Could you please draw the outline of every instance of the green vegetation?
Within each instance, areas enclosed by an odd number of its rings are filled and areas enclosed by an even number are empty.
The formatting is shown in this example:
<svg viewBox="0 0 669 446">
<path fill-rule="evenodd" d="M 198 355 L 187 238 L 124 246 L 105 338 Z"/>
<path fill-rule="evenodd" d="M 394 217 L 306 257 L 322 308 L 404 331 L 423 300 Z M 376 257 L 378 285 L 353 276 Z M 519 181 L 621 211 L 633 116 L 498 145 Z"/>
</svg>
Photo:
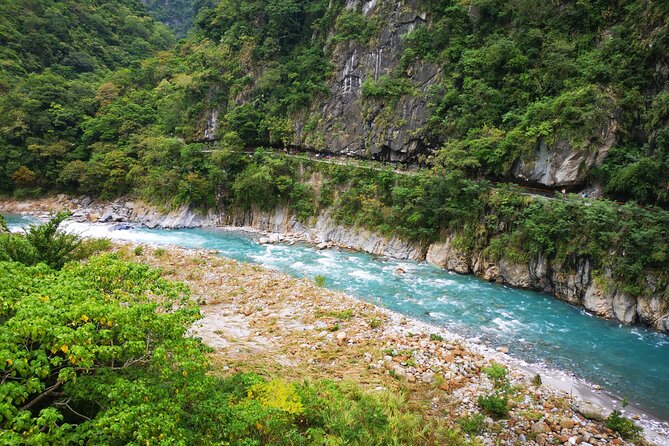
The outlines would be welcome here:
<svg viewBox="0 0 669 446">
<path fill-rule="evenodd" d="M 509 400 L 510 384 L 507 376 L 508 372 L 506 368 L 498 364 L 494 364 L 491 366 L 483 369 L 484 372 L 493 383 L 493 388 L 492 392 L 478 397 L 477 401 L 479 405 L 487 414 L 496 419 L 502 419 L 509 415 Z"/>
<path fill-rule="evenodd" d="M 669 183 L 665 174 L 669 160 L 667 90 L 657 86 L 658 79 L 667 80 L 658 70 L 667 66 L 660 49 L 665 46 L 669 30 L 665 19 L 669 10 L 665 2 L 628 1 L 623 7 L 607 2 L 554 2 L 486 0 L 471 0 L 462 2 L 425 1 L 432 19 L 405 37 L 405 50 L 402 69 L 410 69 L 417 60 L 438 64 L 443 70 L 443 80 L 433 93 L 432 131 L 445 143 L 441 156 L 459 159 L 474 176 L 505 177 L 518 156 L 532 152 L 541 141 L 551 146 L 559 140 L 569 142 L 574 148 L 590 150 L 602 143 L 601 130 L 616 127 L 616 142 L 604 165 L 592 173 L 592 179 L 603 183 L 611 197 L 663 204 L 669 204 Z"/>
<path fill-rule="evenodd" d="M 380 327 L 383 326 L 383 322 L 381 319 L 377 318 L 374 318 L 369 321 L 369 326 L 371 329 L 375 329 Z"/>
<path fill-rule="evenodd" d="M 213 7 L 216 2 L 212 0 L 145 0 L 144 3 L 154 18 L 159 21 L 169 26 L 177 37 L 181 38 L 185 37 L 192 25 L 198 12 L 206 7 Z M 207 10 L 202 12 L 206 14 Z"/>
<path fill-rule="evenodd" d="M 536 387 L 540 387 L 542 384 L 542 379 L 540 374 L 536 374 L 532 379 L 532 385 L 534 385 Z"/>
<path fill-rule="evenodd" d="M 24 235 L 12 234 L 7 231 L 4 219 L 0 220 L 0 261 L 11 261 L 18 262 L 28 265 L 43 263 L 54 269 L 60 269 L 68 262 L 84 259 L 96 253 L 109 249 L 110 244 L 109 240 L 82 240 L 77 236 L 59 231 L 60 224 L 71 214 L 67 212 L 58 212 L 49 221 L 43 224 L 33 224 L 26 230 Z"/>
<path fill-rule="evenodd" d="M 622 415 L 622 413 L 618 410 L 614 410 L 606 420 L 606 426 L 611 429 L 617 432 L 626 440 L 635 441 L 640 439 L 643 432 L 643 429 L 635 424 L 632 420 Z"/>
<path fill-rule="evenodd" d="M 439 83 L 429 92 L 431 132 L 445 145 L 432 160 L 434 169 L 413 175 L 342 166 L 326 166 L 276 155 L 260 149 L 250 156 L 234 151 L 247 146 L 277 147 L 292 142 L 295 117 L 317 105 L 328 92 L 331 50 L 340 45 L 365 45 L 379 33 L 377 19 L 326 0 L 194 2 L 194 9 L 201 9 L 191 33 L 173 51 L 174 39 L 163 25 L 147 17 L 138 2 L 5 1 L 0 12 L 2 48 L 0 55 L 0 193 L 27 197 L 54 190 L 109 198 L 130 194 L 169 208 L 182 205 L 240 211 L 287 206 L 303 222 L 329 207 L 337 222 L 423 243 L 455 235 L 454 246 L 465 253 L 482 252 L 490 258 L 526 262 L 540 256 L 570 272 L 588 263 L 601 278 L 610 269 L 612 283 L 633 296 L 649 292 L 648 277 L 653 276 L 659 290 L 669 281 L 665 265 L 669 257 L 669 213 L 653 208 L 568 197 L 552 200 L 528 197 L 511 188 L 493 189 L 484 178 L 506 178 L 514 162 L 542 142 L 550 146 L 561 140 L 588 151 L 601 142 L 601 131 L 615 120 L 617 138 L 604 164 L 590 173 L 614 198 L 663 205 L 668 203 L 669 93 L 654 86 L 665 84 L 661 49 L 669 34 L 664 18 L 669 12 L 661 2 L 633 1 L 621 9 L 605 2 L 547 3 L 523 0 L 424 1 L 428 21 L 403 37 L 404 54 L 399 69 L 362 83 L 364 101 L 391 102 L 415 90 L 408 74 L 417 63 L 429 62 L 443 68 Z M 163 1 L 149 2 L 156 14 L 167 13 Z M 217 144 L 201 143 L 205 135 L 219 139 Z M 216 132 L 205 122 L 218 115 Z M 186 2 L 172 3 L 177 13 Z M 307 127 L 315 130 L 316 116 Z"/>
<path fill-rule="evenodd" d="M 327 281 L 326 277 L 321 275 L 317 275 L 314 279 L 315 284 L 320 287 L 325 287 L 327 282 Z"/>
<path fill-rule="evenodd" d="M 463 417 L 459 422 L 460 426 L 464 432 L 470 435 L 476 435 L 480 434 L 484 431 L 485 423 L 485 417 L 481 414 L 474 414 L 469 416 Z"/>
</svg>

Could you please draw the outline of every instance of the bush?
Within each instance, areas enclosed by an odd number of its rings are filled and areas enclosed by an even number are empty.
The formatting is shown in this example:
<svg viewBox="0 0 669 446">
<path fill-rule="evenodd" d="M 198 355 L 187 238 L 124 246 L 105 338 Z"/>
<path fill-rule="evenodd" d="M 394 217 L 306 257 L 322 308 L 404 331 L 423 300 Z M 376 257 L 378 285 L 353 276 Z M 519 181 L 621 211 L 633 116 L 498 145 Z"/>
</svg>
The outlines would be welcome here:
<svg viewBox="0 0 669 446">
<path fill-rule="evenodd" d="M 540 387 L 542 384 L 542 379 L 540 374 L 536 374 L 532 379 L 532 384 L 536 387 Z"/>
<path fill-rule="evenodd" d="M 509 382 L 507 377 L 508 371 L 506 368 L 498 364 L 494 364 L 489 367 L 484 368 L 483 371 L 493 382 L 494 387 L 497 389 L 504 389 L 508 388 Z"/>
<path fill-rule="evenodd" d="M 508 398 L 505 394 L 497 392 L 479 396 L 477 402 L 482 409 L 494 419 L 501 419 L 507 417 L 509 412 Z"/>
<path fill-rule="evenodd" d="M 84 259 L 95 253 L 109 248 L 111 242 L 100 240 L 90 240 L 85 242 L 78 236 L 60 231 L 59 228 L 63 221 L 70 216 L 70 212 L 58 212 L 47 223 L 31 225 L 26 231 L 24 235 L 5 233 L 0 230 L 0 260 L 9 260 L 22 263 L 26 265 L 33 265 L 37 263 L 44 263 L 55 269 L 61 269 L 67 262 Z"/>
<path fill-rule="evenodd" d="M 381 319 L 377 318 L 374 318 L 369 321 L 369 325 L 371 329 L 375 329 L 380 327 L 383 326 L 383 322 Z"/>
<path fill-rule="evenodd" d="M 43 224 L 31 225 L 26 232 L 25 239 L 34 247 L 37 254 L 36 261 L 45 263 L 55 269 L 61 269 L 67 262 L 75 259 L 74 252 L 81 246 L 82 242 L 81 238 L 77 235 L 65 233 L 59 230 L 60 225 L 72 214 L 68 211 L 61 211 L 51 217 L 49 221 Z"/>
<path fill-rule="evenodd" d="M 327 280 L 325 276 L 321 275 L 316 275 L 314 279 L 316 285 L 320 287 L 325 287 L 327 282 Z"/>
<path fill-rule="evenodd" d="M 403 95 L 410 94 L 413 90 L 413 86 L 410 80 L 406 78 L 393 78 L 383 75 L 378 80 L 370 79 L 365 80 L 362 85 L 362 95 L 365 97 L 379 99 L 387 99 L 396 98 Z"/>
<path fill-rule="evenodd" d="M 78 247 L 73 251 L 72 256 L 72 260 L 81 260 L 86 259 L 94 255 L 110 250 L 112 245 L 111 240 L 104 238 L 98 239 L 83 239 Z"/>
<path fill-rule="evenodd" d="M 460 419 L 458 423 L 464 432 L 470 435 L 477 435 L 482 433 L 484 429 L 485 425 L 485 417 L 481 414 L 472 414 L 474 415 L 467 416 Z"/>
<path fill-rule="evenodd" d="M 623 439 L 634 441 L 640 439 L 643 429 L 635 424 L 632 420 L 625 417 L 622 414 L 619 410 L 614 410 L 605 421 L 607 427 L 619 433 Z"/>
<path fill-rule="evenodd" d="M 385 392 L 366 393 L 354 384 L 325 381 L 295 383 L 243 373 L 223 378 L 211 373 L 204 344 L 186 333 L 200 315 L 184 285 L 165 281 L 156 269 L 120 260 L 108 253 L 83 263 L 70 263 L 58 272 L 43 264 L 29 267 L 15 262 L 0 262 L 0 321 L 0 368 L 4 376 L 0 391 L 5 397 L 0 401 L 0 443 L 22 445 L 65 444 L 146 444 L 163 444 L 316 445 L 327 444 L 422 444 L 429 428 L 420 415 L 408 409 L 402 395 Z M 434 439 L 458 440 L 458 433 L 435 428 Z"/>
</svg>

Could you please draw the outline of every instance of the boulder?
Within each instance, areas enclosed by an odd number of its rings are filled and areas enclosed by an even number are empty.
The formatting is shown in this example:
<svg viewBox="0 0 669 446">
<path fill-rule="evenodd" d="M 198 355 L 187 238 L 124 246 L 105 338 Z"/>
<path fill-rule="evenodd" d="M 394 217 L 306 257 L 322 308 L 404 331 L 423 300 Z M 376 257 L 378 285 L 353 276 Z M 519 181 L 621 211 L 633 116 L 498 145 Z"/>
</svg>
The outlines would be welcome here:
<svg viewBox="0 0 669 446">
<path fill-rule="evenodd" d="M 579 413 L 584 417 L 591 420 L 600 421 L 604 421 L 611 413 L 604 408 L 589 401 L 579 401 L 574 405 L 573 409 Z"/>
<path fill-rule="evenodd" d="M 657 329 L 666 330 L 666 320 L 669 316 L 669 300 L 659 295 L 655 294 L 650 296 L 639 296 L 637 299 L 637 312 L 639 320 Z"/>
<path fill-rule="evenodd" d="M 532 282 L 528 265 L 519 263 L 514 263 L 503 258 L 499 263 L 499 274 L 505 283 L 509 284 L 516 287 L 529 288 L 532 286 Z"/>
<path fill-rule="evenodd" d="M 461 274 L 467 274 L 471 272 L 468 259 L 467 257 L 452 246 L 452 238 L 450 237 L 443 242 L 435 243 L 429 246 L 426 256 L 426 260 L 427 262 Z"/>
<path fill-rule="evenodd" d="M 606 293 L 604 289 L 596 283 L 594 281 L 587 289 L 582 301 L 583 306 L 588 310 L 600 316 L 608 318 L 612 318 L 614 314 L 613 307 L 613 301 Z"/>
<path fill-rule="evenodd" d="M 579 149 L 573 147 L 569 140 L 560 139 L 550 146 L 544 139 L 539 143 L 535 153 L 521 157 L 513 164 L 512 175 L 518 179 L 551 187 L 575 186 L 583 183 L 590 168 L 602 164 L 616 140 L 617 122 L 609 118 L 602 126 L 598 140 L 588 147 Z"/>
</svg>

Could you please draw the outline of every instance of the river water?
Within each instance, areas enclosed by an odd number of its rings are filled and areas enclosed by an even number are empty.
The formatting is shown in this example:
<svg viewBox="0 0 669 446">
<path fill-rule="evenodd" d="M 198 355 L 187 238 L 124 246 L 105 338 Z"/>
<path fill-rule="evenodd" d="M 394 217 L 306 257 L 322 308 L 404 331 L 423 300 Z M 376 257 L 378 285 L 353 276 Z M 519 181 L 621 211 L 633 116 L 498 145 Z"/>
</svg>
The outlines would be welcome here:
<svg viewBox="0 0 669 446">
<path fill-rule="evenodd" d="M 325 276 L 327 287 L 429 323 L 440 326 L 467 337 L 477 337 L 483 343 L 494 347 L 508 346 L 513 356 L 571 372 L 635 403 L 664 420 L 669 420 L 669 337 L 641 327 L 629 327 L 595 317 L 583 310 L 546 295 L 489 283 L 472 276 L 457 275 L 428 264 L 374 257 L 367 254 L 336 250 L 320 250 L 304 245 L 259 245 L 254 234 L 212 229 L 154 230 L 143 228 L 121 231 L 110 231 L 110 225 L 72 223 L 67 228 L 83 235 L 137 242 L 216 250 L 224 257 L 258 264 L 298 277 L 313 278 L 318 275 Z M 8 216 L 9 226 L 17 228 L 33 221 L 27 217 Z"/>
</svg>

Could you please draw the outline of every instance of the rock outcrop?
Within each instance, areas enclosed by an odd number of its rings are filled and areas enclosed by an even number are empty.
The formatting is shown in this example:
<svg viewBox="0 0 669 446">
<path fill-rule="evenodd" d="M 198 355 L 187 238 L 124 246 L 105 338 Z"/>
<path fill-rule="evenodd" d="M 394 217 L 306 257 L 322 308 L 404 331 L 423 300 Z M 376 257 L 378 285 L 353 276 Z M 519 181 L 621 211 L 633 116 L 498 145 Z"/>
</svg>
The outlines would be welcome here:
<svg viewBox="0 0 669 446">
<path fill-rule="evenodd" d="M 583 184 L 590 167 L 602 165 L 616 138 L 617 122 L 611 118 L 603 128 L 596 142 L 583 149 L 577 150 L 573 148 L 569 141 L 561 139 L 550 147 L 544 139 L 539 143 L 536 152 L 520 158 L 515 162 L 511 172 L 516 179 L 551 187 L 569 187 Z"/>
<path fill-rule="evenodd" d="M 397 161 L 410 159 L 423 152 L 435 148 L 436 144 L 425 128 L 430 114 L 428 107 L 428 90 L 439 81 L 440 69 L 433 64 L 421 62 L 414 64 L 407 73 L 411 91 L 391 100 L 363 97 L 363 85 L 366 81 L 375 82 L 385 76 L 392 77 L 397 74 L 404 48 L 402 37 L 427 22 L 427 14 L 421 10 L 421 3 L 417 1 L 386 2 L 372 1 L 347 1 L 347 9 L 359 9 L 368 18 L 378 17 L 381 27 L 377 35 L 369 42 L 350 41 L 337 43 L 332 49 L 330 60 L 336 74 L 329 83 L 330 94 L 322 101 L 316 101 L 312 108 L 297 117 L 295 128 L 295 145 L 343 154 Z"/>
</svg>

